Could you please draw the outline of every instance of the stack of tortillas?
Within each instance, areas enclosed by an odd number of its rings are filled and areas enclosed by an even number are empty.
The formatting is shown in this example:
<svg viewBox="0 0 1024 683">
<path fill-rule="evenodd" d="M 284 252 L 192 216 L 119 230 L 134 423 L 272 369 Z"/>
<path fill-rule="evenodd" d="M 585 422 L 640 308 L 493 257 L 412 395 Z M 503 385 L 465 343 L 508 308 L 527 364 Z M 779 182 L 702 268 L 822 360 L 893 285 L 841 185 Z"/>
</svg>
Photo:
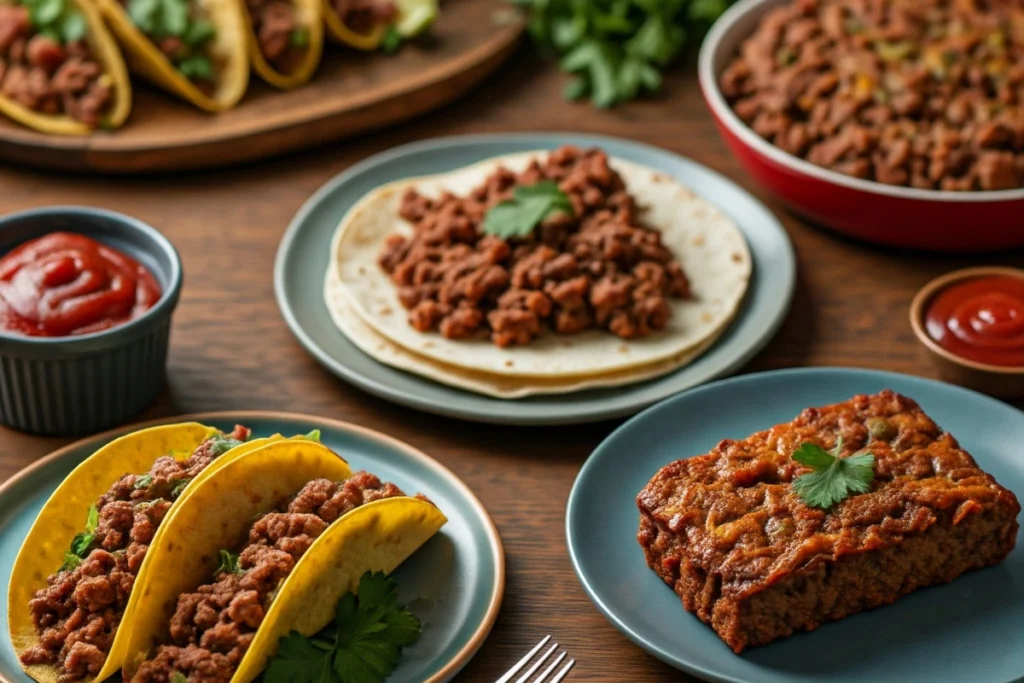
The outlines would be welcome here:
<svg viewBox="0 0 1024 683">
<path fill-rule="evenodd" d="M 692 299 L 671 299 L 672 317 L 667 328 L 640 339 L 623 340 L 605 331 L 591 330 L 571 336 L 545 331 L 528 345 L 500 349 L 485 336 L 450 341 L 437 333 L 420 333 L 408 323 L 407 312 L 399 301 L 396 287 L 376 262 L 388 234 L 412 234 L 412 227 L 398 215 L 402 197 L 410 186 L 429 198 L 447 191 L 463 197 L 481 184 L 500 165 L 518 173 L 533 159 L 547 156 L 543 151 L 500 157 L 446 174 L 400 181 L 374 190 L 355 205 L 343 219 L 335 235 L 325 283 L 326 304 L 337 326 L 358 348 L 380 362 L 452 386 L 491 396 L 508 399 L 630 384 L 662 375 L 689 364 L 715 342 L 738 311 L 751 277 L 751 256 L 741 232 L 729 218 L 673 179 L 652 169 L 614 158 L 610 165 L 624 178 L 629 193 L 635 198 L 645 225 L 661 230 L 663 243 L 670 248 L 691 282 Z"/>
</svg>

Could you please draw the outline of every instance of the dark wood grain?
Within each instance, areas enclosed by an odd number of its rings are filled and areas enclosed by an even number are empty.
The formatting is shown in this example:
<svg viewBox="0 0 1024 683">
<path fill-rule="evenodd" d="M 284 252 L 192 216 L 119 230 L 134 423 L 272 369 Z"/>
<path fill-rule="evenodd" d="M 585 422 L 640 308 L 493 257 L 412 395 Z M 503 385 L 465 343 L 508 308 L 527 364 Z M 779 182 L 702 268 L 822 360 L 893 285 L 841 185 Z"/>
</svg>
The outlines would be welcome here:
<svg viewBox="0 0 1024 683">
<path fill-rule="evenodd" d="M 366 53 L 327 44 L 321 65 L 311 82 L 291 92 L 279 92 L 252 76 L 246 96 L 235 109 L 212 116 L 138 79 L 133 79 L 134 94 L 132 115 L 122 129 L 79 138 L 45 135 L 0 118 L 0 159 L 60 170 L 130 173 L 203 168 L 233 164 L 312 147 L 403 121 L 451 102 L 498 68 L 515 49 L 523 28 L 515 13 L 496 0 L 450 0 L 428 36 L 407 45 L 399 54 Z"/>
<path fill-rule="evenodd" d="M 604 113 L 562 102 L 563 77 L 522 51 L 497 76 L 466 99 L 413 124 L 286 159 L 222 171 L 153 178 L 71 177 L 10 168 L 0 169 L 0 212 L 58 203 L 89 203 L 133 214 L 163 230 L 182 252 L 188 277 L 175 322 L 168 389 L 146 417 L 222 409 L 281 409 L 352 421 L 398 437 L 436 457 L 466 481 L 488 506 L 505 540 L 508 562 L 507 591 L 502 613 L 490 638 L 459 681 L 492 681 L 544 634 L 553 633 L 580 662 L 571 680 L 654 683 L 688 679 L 632 645 L 599 614 L 578 585 L 565 550 L 563 517 L 566 498 L 581 463 L 616 424 L 530 430 L 470 424 L 427 415 L 388 404 L 337 381 L 306 355 L 288 331 L 273 300 L 271 270 L 277 244 L 289 220 L 309 194 L 336 173 L 368 155 L 410 141 L 455 133 L 510 131 L 587 131 L 640 140 L 689 156 L 729 176 L 760 195 L 718 139 L 687 65 L 667 81 L 667 95 Z M 800 275 L 792 310 L 780 333 L 744 371 L 800 366 L 837 365 L 880 368 L 927 376 L 935 375 L 908 326 L 907 311 L 914 292 L 929 279 L 946 270 L 981 263 L 1022 264 L 1022 252 L 965 257 L 901 253 L 858 244 L 812 228 L 765 199 L 782 218 L 796 246 Z M 5 477 L 66 441 L 34 438 L 0 429 L 0 477 Z"/>
</svg>

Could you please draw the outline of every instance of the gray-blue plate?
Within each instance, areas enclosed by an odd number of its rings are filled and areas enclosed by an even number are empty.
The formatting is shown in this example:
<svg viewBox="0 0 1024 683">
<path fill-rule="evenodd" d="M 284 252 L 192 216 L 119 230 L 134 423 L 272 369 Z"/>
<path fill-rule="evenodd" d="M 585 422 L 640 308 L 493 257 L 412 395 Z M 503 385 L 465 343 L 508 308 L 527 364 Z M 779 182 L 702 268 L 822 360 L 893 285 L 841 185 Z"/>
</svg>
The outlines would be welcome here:
<svg viewBox="0 0 1024 683">
<path fill-rule="evenodd" d="M 438 683 L 449 680 L 469 661 L 482 644 L 497 617 L 504 590 L 505 562 L 501 539 L 489 515 L 474 494 L 451 472 L 418 450 L 384 435 L 341 422 L 285 413 L 261 412 L 228 412 L 178 417 L 172 421 L 196 421 L 228 431 L 236 424 L 248 425 L 256 436 L 304 434 L 320 428 L 323 442 L 348 461 L 355 470 L 366 469 L 410 492 L 422 492 L 448 516 L 448 524 L 395 572 L 403 602 L 409 605 L 424 623 L 423 637 L 404 652 L 399 666 L 388 679 L 389 683 Z M 13 562 L 30 527 L 46 499 L 74 467 L 103 444 L 129 430 L 121 429 L 71 444 L 27 468 L 0 487 L 0 586 L 8 586 Z M 0 612 L 3 634 L 0 644 L 0 680 L 4 683 L 33 683 L 20 669 L 6 628 L 7 604 L 4 599 Z"/>
<path fill-rule="evenodd" d="M 677 595 L 649 569 L 636 539 L 639 517 L 634 497 L 664 464 L 707 452 L 723 438 L 739 438 L 790 420 L 806 407 L 823 405 L 888 388 L 913 398 L 942 427 L 952 433 L 987 472 L 1020 497 L 1024 492 L 1024 413 L 991 398 L 956 386 L 899 374 L 855 369 L 823 368 L 778 371 L 742 376 L 689 391 L 637 415 L 606 439 L 584 465 L 571 492 L 567 510 L 567 544 L 579 579 L 592 600 L 612 623 L 642 648 L 668 663 L 708 680 L 735 683 L 1007 683 L 1024 679 L 1024 530 L 1017 536 L 1017 548 L 1001 565 L 966 574 L 948 585 L 923 589 L 891 605 L 824 625 L 818 629 L 735 655 L 706 625 L 684 610 Z"/>
<path fill-rule="evenodd" d="M 788 309 L 795 281 L 795 258 L 785 230 L 771 212 L 747 192 L 720 175 L 692 161 L 660 149 L 620 139 L 589 135 L 561 134 L 508 134 L 443 138 L 403 146 L 365 160 L 331 180 L 308 200 L 290 225 L 279 248 L 275 266 L 275 294 L 285 319 L 300 342 L 317 360 L 337 376 L 380 397 L 424 411 L 483 422 L 530 425 L 582 423 L 628 415 L 680 391 L 733 372 L 755 355 L 777 331 Z M 652 167 L 672 176 L 724 211 L 737 223 L 748 241 L 754 261 L 754 274 L 746 301 L 730 328 L 712 348 L 692 364 L 662 378 L 630 386 L 516 400 L 500 400 L 452 388 L 381 364 L 361 352 L 334 326 L 323 299 L 323 280 L 328 265 L 330 241 L 341 218 L 358 199 L 378 186 L 401 179 L 450 171 L 493 156 L 553 147 L 563 144 L 602 148 L 614 156 Z"/>
</svg>

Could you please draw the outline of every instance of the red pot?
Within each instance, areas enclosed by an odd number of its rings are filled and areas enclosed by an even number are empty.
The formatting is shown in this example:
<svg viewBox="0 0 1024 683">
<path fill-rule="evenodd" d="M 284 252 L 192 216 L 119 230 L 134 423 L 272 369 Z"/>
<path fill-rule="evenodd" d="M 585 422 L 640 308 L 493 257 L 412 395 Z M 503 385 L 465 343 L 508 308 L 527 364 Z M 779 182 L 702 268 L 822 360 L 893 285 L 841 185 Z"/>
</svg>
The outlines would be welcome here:
<svg viewBox="0 0 1024 683">
<path fill-rule="evenodd" d="M 699 59 L 699 78 L 702 92 L 721 134 L 735 156 L 758 182 L 797 212 L 819 224 L 854 237 L 892 246 L 942 251 L 991 250 L 1024 246 L 1024 189 L 986 192 L 950 192 L 899 187 L 851 177 L 810 163 L 781 150 L 756 134 L 734 114 L 719 89 L 718 80 L 743 40 L 750 35 L 766 12 L 791 0 L 741 0 L 727 11 L 713 26 L 702 44 Z"/>
</svg>

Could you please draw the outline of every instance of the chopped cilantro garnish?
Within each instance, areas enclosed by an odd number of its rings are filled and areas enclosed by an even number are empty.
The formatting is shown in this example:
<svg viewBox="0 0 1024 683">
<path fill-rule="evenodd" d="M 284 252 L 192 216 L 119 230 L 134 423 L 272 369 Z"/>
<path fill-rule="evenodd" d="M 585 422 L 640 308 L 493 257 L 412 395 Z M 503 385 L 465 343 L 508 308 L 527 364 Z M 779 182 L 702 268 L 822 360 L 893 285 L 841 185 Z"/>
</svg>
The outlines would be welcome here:
<svg viewBox="0 0 1024 683">
<path fill-rule="evenodd" d="M 244 572 L 239 565 L 239 556 L 221 548 L 220 553 L 221 563 L 214 573 L 215 576 L 224 573 L 243 574 Z"/>
<path fill-rule="evenodd" d="M 290 32 L 289 39 L 290 45 L 294 47 L 305 47 L 309 45 L 310 36 L 308 28 L 302 27 L 297 27 Z"/>
<path fill-rule="evenodd" d="M 139 475 L 135 478 L 134 487 L 136 490 L 143 489 L 149 487 L 152 483 L 153 479 L 153 475 L 150 473 L 146 473 L 148 474 Z"/>
<path fill-rule="evenodd" d="M 181 494 L 189 484 L 192 480 L 192 478 L 186 478 L 177 481 L 171 493 L 172 500 L 174 499 L 181 495 Z"/>
<path fill-rule="evenodd" d="M 836 445 L 830 452 L 819 445 L 811 443 L 802 443 L 792 455 L 794 460 L 811 468 L 813 472 L 802 475 L 793 481 L 792 486 L 801 499 L 809 506 L 826 509 L 855 493 L 864 493 L 869 491 L 874 477 L 874 455 L 869 452 L 862 451 L 845 458 L 840 457 L 843 449 L 844 442 L 841 436 Z"/>
<path fill-rule="evenodd" d="M 318 429 L 314 429 L 299 438 L 303 439 L 316 442 L 321 442 L 321 431 Z"/>
<path fill-rule="evenodd" d="M 334 622 L 315 636 L 307 637 L 293 631 L 280 639 L 277 653 L 269 663 L 264 674 L 264 683 L 383 683 L 398 663 L 403 647 L 413 644 L 419 637 L 422 627 L 420 620 L 406 608 L 398 605 L 398 587 L 394 580 L 382 573 L 367 572 L 359 580 L 358 595 L 349 592 L 338 603 Z"/>
<path fill-rule="evenodd" d="M 504 239 L 515 237 L 526 237 L 546 218 L 553 213 L 558 212 L 573 213 L 573 206 L 567 195 L 563 193 L 555 182 L 547 180 L 533 185 L 515 188 L 512 199 L 504 201 L 492 207 L 485 216 L 483 229 L 485 233 L 495 235 Z"/>
<path fill-rule="evenodd" d="M 99 518 L 98 506 L 92 505 L 88 512 L 84 531 L 76 534 L 71 541 L 69 551 L 65 553 L 61 571 L 77 567 L 81 560 L 87 556 L 95 539 L 95 532 L 98 528 Z"/>
<path fill-rule="evenodd" d="M 209 440 L 211 444 L 211 454 L 214 456 L 218 456 L 222 455 L 233 448 L 242 444 L 243 442 L 224 435 L 216 435 Z"/>
<path fill-rule="evenodd" d="M 171 674 L 169 679 L 169 683 L 187 683 L 187 677 L 183 674 L 176 671 Z"/>
<path fill-rule="evenodd" d="M 88 25 L 84 16 L 74 6 L 72 0 L 22 0 L 22 4 L 29 10 L 30 21 L 39 34 L 43 35 L 59 44 L 64 44 L 76 42 L 84 38 L 88 31 Z"/>
<path fill-rule="evenodd" d="M 395 26 L 390 26 L 385 33 L 381 42 L 381 50 L 387 54 L 394 54 L 399 51 L 404 41 L 404 38 Z"/>
<path fill-rule="evenodd" d="M 214 77 L 212 62 L 207 57 L 200 55 L 192 55 L 184 59 L 177 64 L 178 70 L 187 78 L 191 80 L 202 80 L 211 81 Z"/>
<path fill-rule="evenodd" d="M 82 558 L 72 552 L 66 552 L 64 555 L 64 560 L 59 570 L 60 571 L 64 571 L 73 570 L 78 567 L 82 560 Z"/>
</svg>

